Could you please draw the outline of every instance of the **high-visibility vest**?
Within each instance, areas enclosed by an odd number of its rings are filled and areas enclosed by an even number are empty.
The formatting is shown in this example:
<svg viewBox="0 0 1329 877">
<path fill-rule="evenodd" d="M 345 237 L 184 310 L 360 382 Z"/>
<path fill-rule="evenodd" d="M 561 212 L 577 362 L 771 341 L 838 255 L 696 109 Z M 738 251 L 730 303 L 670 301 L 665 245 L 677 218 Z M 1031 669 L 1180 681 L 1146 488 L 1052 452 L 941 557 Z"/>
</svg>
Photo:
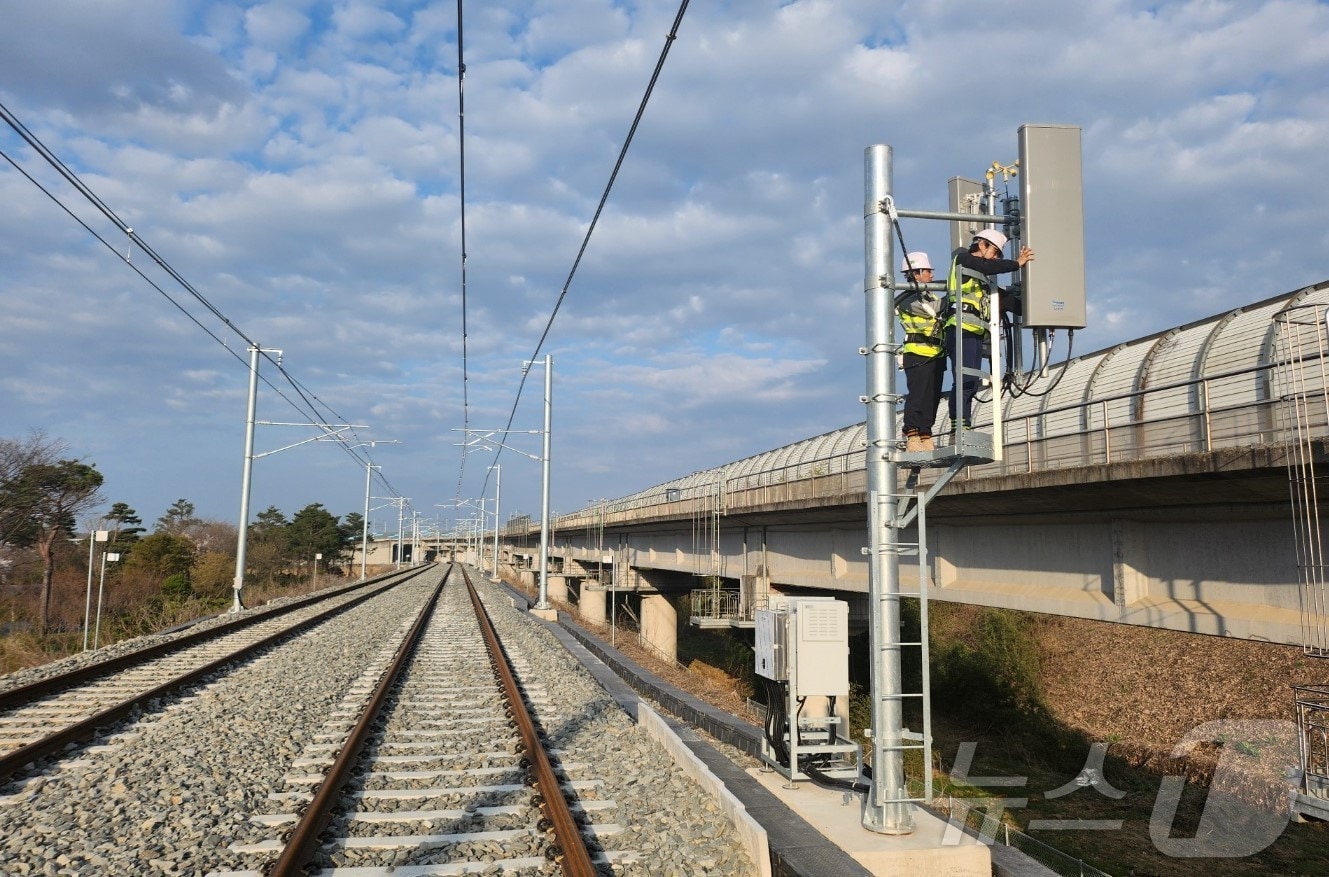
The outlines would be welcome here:
<svg viewBox="0 0 1329 877">
<path fill-rule="evenodd" d="M 896 310 L 905 334 L 904 343 L 901 348 L 902 353 L 930 357 L 940 356 L 943 352 L 941 312 L 943 301 L 928 291 L 907 290 L 897 295 L 895 302 Z"/>
<path fill-rule="evenodd" d="M 988 277 L 958 264 L 958 260 L 953 260 L 948 280 L 949 312 L 943 328 L 952 329 L 959 317 L 963 331 L 977 333 L 984 337 L 988 335 L 990 312 L 989 281 Z"/>
</svg>

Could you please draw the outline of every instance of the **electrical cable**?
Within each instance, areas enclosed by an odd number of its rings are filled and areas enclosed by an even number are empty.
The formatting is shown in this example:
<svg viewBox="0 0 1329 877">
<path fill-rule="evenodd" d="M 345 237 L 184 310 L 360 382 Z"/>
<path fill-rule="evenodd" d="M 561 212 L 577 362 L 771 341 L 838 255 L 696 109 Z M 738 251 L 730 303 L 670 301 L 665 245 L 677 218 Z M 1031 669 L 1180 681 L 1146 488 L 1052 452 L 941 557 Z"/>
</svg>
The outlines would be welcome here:
<svg viewBox="0 0 1329 877">
<path fill-rule="evenodd" d="M 464 96 L 465 65 L 463 55 L 463 0 L 457 0 L 458 117 L 459 179 L 459 204 L 461 263 L 461 332 L 462 346 L 463 436 L 462 453 L 459 467 L 455 501 L 460 504 L 462 486 L 465 470 L 465 461 L 469 451 L 469 424 L 467 322 L 467 275 L 465 159 Z"/>
<path fill-rule="evenodd" d="M 581 243 L 568 275 L 533 352 L 527 361 L 534 364 L 552 328 L 553 323 L 567 294 L 599 220 L 654 89 L 689 4 L 689 0 L 682 0 L 655 67 L 608 180 Z M 524 367 L 504 433 L 511 429 L 530 368 Z M 503 447 L 500 443 L 495 455 L 495 463 L 501 456 Z M 487 490 L 489 475 L 487 471 L 481 493 Z"/>
<path fill-rule="evenodd" d="M 147 255 L 161 268 L 224 324 L 238 335 L 252 347 L 258 345 L 244 333 L 144 241 L 71 170 L 43 143 L 22 124 L 4 104 L 0 102 L 0 117 L 73 187 Z"/>
<path fill-rule="evenodd" d="M 1039 392 L 1035 392 L 1026 389 L 1022 394 L 1038 398 L 1044 397 L 1051 393 L 1057 386 L 1067 371 L 1071 362 L 1073 354 L 1073 342 L 1074 330 L 1070 329 L 1067 333 L 1068 343 L 1068 350 L 1066 358 L 1063 362 L 1063 367 L 1045 390 Z"/>
<path fill-rule="evenodd" d="M 5 106 L 0 102 L 0 117 L 68 183 L 118 229 L 123 233 L 209 312 L 253 348 L 259 346 L 140 237 L 88 186 Z M 122 254 L 100 233 L 95 230 L 47 187 L 25 169 L 8 153 L 0 148 L 0 156 L 87 232 L 247 369 L 250 363 L 165 289 L 133 263 L 129 253 Z M 295 410 L 329 432 L 326 419 L 321 417 L 310 395 L 279 362 L 260 349 L 260 354 L 276 367 L 307 406 L 303 408 L 263 374 L 259 376 L 268 387 Z M 342 445 L 361 466 L 366 462 L 342 441 Z"/>
<path fill-rule="evenodd" d="M 92 228 L 44 185 L 37 180 L 8 153 L 0 148 L 0 154 L 8 163 L 131 270 L 223 348 L 226 352 L 248 369 L 248 361 L 203 323 L 173 296 L 148 276 L 128 258 L 122 254 L 101 234 Z M 307 414 L 264 375 L 259 375 L 265 384 L 301 414 Z"/>
<path fill-rule="evenodd" d="M 834 789 L 858 792 L 871 792 L 871 786 L 851 779 L 833 777 L 820 770 L 820 765 L 825 763 L 824 758 L 819 760 L 810 755 L 807 759 L 801 759 L 798 769 L 817 784 Z"/>
</svg>

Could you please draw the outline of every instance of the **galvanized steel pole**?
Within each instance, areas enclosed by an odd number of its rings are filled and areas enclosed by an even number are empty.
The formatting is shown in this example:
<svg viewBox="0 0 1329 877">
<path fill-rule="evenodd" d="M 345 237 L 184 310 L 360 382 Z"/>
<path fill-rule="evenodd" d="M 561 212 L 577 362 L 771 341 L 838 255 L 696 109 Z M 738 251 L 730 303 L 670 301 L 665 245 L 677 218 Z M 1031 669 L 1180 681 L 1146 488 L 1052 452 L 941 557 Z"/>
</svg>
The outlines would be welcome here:
<svg viewBox="0 0 1329 877">
<path fill-rule="evenodd" d="M 394 569 L 400 569 L 403 561 L 404 541 L 403 543 L 404 517 L 404 507 L 405 499 L 399 497 L 397 501 L 399 512 L 397 543 L 396 561 Z"/>
<path fill-rule="evenodd" d="M 501 485 L 501 464 L 496 464 L 491 467 L 495 472 L 496 479 L 495 514 L 494 550 L 493 557 L 493 581 L 499 581 L 499 541 Z"/>
<path fill-rule="evenodd" d="M 914 828 L 904 780 L 900 612 L 896 483 L 897 473 L 893 456 L 898 442 L 895 323 L 893 309 L 893 252 L 890 219 L 883 209 L 883 201 L 891 196 L 892 152 L 888 145 L 874 145 L 865 149 L 865 299 L 867 382 L 866 451 L 871 677 L 872 785 L 863 805 L 862 824 L 866 829 L 885 834 L 909 834 Z"/>
<path fill-rule="evenodd" d="M 544 427 L 542 461 L 542 519 L 541 528 L 539 597 L 535 608 L 545 610 L 551 608 L 548 601 L 547 576 L 549 532 L 549 501 L 552 392 L 552 356 L 547 354 L 545 358 Z"/>
<path fill-rule="evenodd" d="M 361 582 L 367 577 L 367 542 L 369 519 L 369 511 L 371 480 L 371 473 L 374 468 L 382 468 L 374 466 L 367 459 L 366 464 L 366 475 L 364 509 L 362 524 L 362 539 Z"/>
<path fill-rule="evenodd" d="M 233 602 L 230 612 L 238 612 L 243 609 L 242 598 L 245 572 L 250 494 L 252 472 L 258 374 L 258 363 L 260 347 L 256 344 L 249 348 L 250 358 L 250 370 L 248 390 L 247 418 L 240 515 L 238 531 L 236 565 L 233 586 Z"/>
<path fill-rule="evenodd" d="M 83 652 L 88 650 L 89 633 L 91 614 L 91 598 L 94 560 L 94 553 L 96 530 L 92 528 L 89 533 L 89 549 L 87 583 L 87 587 L 85 599 L 85 617 L 83 635 Z"/>
</svg>

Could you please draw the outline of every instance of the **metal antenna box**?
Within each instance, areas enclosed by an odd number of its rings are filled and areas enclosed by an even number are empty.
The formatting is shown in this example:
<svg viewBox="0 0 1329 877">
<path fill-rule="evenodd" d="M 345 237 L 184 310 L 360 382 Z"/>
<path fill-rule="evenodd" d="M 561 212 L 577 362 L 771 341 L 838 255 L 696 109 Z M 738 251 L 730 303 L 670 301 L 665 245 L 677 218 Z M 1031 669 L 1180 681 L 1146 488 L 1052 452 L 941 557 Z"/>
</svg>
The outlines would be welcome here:
<svg viewBox="0 0 1329 877">
<path fill-rule="evenodd" d="M 1022 243 L 1035 249 L 1036 258 L 1024 267 L 1023 324 L 1029 328 L 1082 328 L 1086 326 L 1081 135 L 1079 127 L 1025 124 L 1018 129 L 1022 227 Z"/>
<path fill-rule="evenodd" d="M 983 187 L 982 183 L 957 176 L 948 180 L 948 199 L 950 213 L 984 213 L 984 207 L 982 203 Z M 973 237 L 987 225 L 975 220 L 970 222 L 950 222 L 951 253 L 958 249 L 968 249 Z M 946 262 L 949 264 L 951 258 L 949 253 Z"/>
</svg>

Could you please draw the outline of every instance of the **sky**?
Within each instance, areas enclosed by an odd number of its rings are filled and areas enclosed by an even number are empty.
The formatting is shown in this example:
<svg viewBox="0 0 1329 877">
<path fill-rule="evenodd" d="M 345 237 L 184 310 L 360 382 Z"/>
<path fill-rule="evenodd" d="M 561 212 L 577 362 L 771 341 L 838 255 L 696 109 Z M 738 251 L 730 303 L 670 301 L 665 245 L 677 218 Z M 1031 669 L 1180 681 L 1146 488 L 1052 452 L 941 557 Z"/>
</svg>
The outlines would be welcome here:
<svg viewBox="0 0 1329 877">
<path fill-rule="evenodd" d="M 551 509 L 562 514 L 863 420 L 863 149 L 890 143 L 897 203 L 907 209 L 946 210 L 946 180 L 1015 161 L 1020 124 L 1065 124 L 1082 128 L 1088 325 L 1074 337 L 1080 355 L 1325 280 L 1326 229 L 1317 179 L 1329 130 L 1329 5 L 1313 2 L 1154 2 L 1037 0 L 979 5 L 948 0 L 701 0 L 688 6 L 603 212 L 574 274 L 579 249 L 679 10 L 677 3 L 598 0 L 495 0 L 463 6 L 464 139 L 459 121 L 457 4 L 398 0 L 207 2 L 200 0 L 0 0 L 0 102 L 214 310 L 206 308 L 6 126 L 0 128 L 0 362 L 0 437 L 21 439 L 39 430 L 103 472 L 105 503 L 126 502 L 150 523 L 183 497 L 204 517 L 236 521 L 240 512 L 250 340 L 281 352 L 281 366 L 262 360 L 257 419 L 255 444 L 250 512 L 320 503 L 337 516 L 363 510 L 367 465 L 376 465 L 370 520 L 395 532 L 398 495 L 423 519 L 447 527 L 483 494 L 493 510 L 495 459 L 501 468 L 501 515 L 539 515 L 543 366 L 521 378 L 525 361 L 552 356 Z M 944 255 L 950 234 L 942 223 L 904 220 L 907 246 Z M 354 453 L 323 440 L 268 454 L 318 434 L 301 392 L 324 421 L 359 425 L 343 433 Z M 503 430 L 507 449 L 462 451 L 463 429 Z M 466 253 L 463 309 L 463 180 Z"/>
</svg>

